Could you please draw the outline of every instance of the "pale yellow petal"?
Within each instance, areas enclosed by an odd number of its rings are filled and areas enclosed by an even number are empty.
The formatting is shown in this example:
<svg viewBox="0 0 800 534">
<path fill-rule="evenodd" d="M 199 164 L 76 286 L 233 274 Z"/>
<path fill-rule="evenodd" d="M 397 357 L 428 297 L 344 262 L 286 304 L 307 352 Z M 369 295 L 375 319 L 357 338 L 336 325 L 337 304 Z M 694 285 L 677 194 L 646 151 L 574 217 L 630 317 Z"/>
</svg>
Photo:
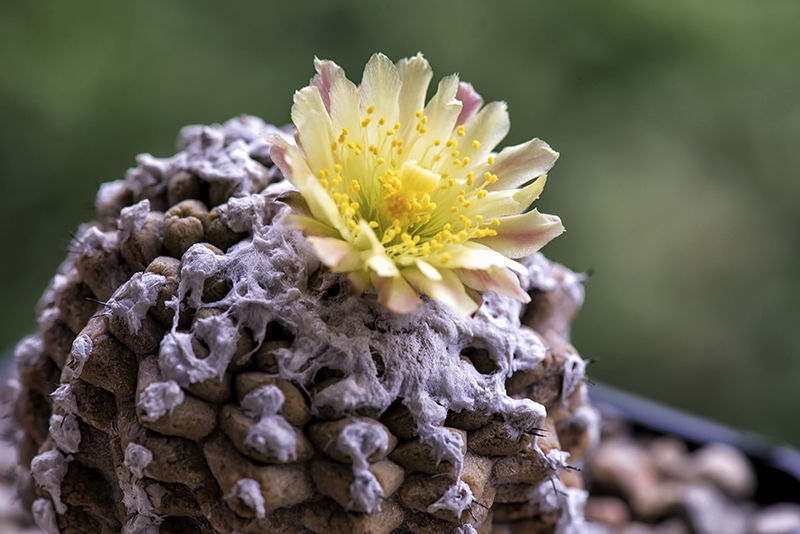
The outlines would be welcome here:
<svg viewBox="0 0 800 534">
<path fill-rule="evenodd" d="M 289 190 L 278 195 L 275 200 L 288 206 L 299 214 L 309 217 L 313 215 L 306 200 L 299 191 Z"/>
<path fill-rule="evenodd" d="M 375 275 L 372 276 L 372 282 L 378 292 L 378 302 L 395 313 L 404 314 L 412 313 L 418 309 L 422 304 L 418 291 L 413 288 L 400 274 L 393 277 L 382 277 Z"/>
<path fill-rule="evenodd" d="M 496 292 L 510 297 L 524 303 L 530 302 L 530 295 L 521 288 L 517 276 L 504 267 L 493 267 L 487 270 L 461 269 L 453 270 L 464 285 L 480 291 L 485 291 L 492 290 Z"/>
<path fill-rule="evenodd" d="M 371 279 L 369 273 L 363 270 L 357 270 L 348 272 L 347 277 L 350 283 L 350 293 L 354 296 L 360 296 L 371 284 Z"/>
<path fill-rule="evenodd" d="M 330 147 L 332 141 L 334 140 L 331 121 L 320 95 L 318 88 L 313 86 L 304 88 L 295 93 L 294 102 L 292 109 L 292 120 L 297 129 L 297 139 L 308 160 L 308 165 L 314 174 L 323 169 L 332 169 L 334 164 Z"/>
<path fill-rule="evenodd" d="M 319 237 L 309 236 L 307 239 L 314 249 L 319 259 L 334 272 L 347 272 L 359 269 L 363 266 L 360 256 L 360 251 L 353 245 L 340 239 L 325 237 Z"/>
<path fill-rule="evenodd" d="M 441 252 L 449 256 L 449 260 L 445 264 L 437 263 L 433 264 L 440 268 L 461 268 L 485 270 L 495 266 L 505 267 L 521 274 L 526 274 L 527 270 L 523 265 L 488 247 L 476 241 L 470 241 L 465 243 L 456 245 L 452 244 L 444 246 Z M 442 256 L 439 255 L 435 257 L 439 262 Z"/>
<path fill-rule="evenodd" d="M 307 236 L 313 236 L 341 238 L 339 231 L 321 222 L 314 218 L 302 215 L 291 213 L 285 213 L 280 222 L 290 228 L 298 230 Z"/>
<path fill-rule="evenodd" d="M 498 178 L 497 183 L 485 185 L 488 191 L 513 189 L 548 172 L 560 155 L 551 149 L 548 144 L 538 139 L 534 139 L 528 142 L 518 145 L 504 148 L 494 159 L 494 165 L 485 164 L 475 170 L 476 176 L 482 176 L 486 171 L 495 174 Z"/>
<path fill-rule="evenodd" d="M 473 203 L 470 207 L 461 212 L 466 216 L 473 219 L 477 215 L 483 216 L 484 220 L 489 220 L 518 214 L 526 210 L 540 196 L 546 181 L 546 175 L 542 175 L 532 183 L 522 189 L 511 190 L 493 191 L 487 194 L 485 198 Z"/>
<path fill-rule="evenodd" d="M 510 258 L 519 258 L 527 256 L 536 252 L 554 238 L 563 233 L 564 228 L 559 218 L 553 215 L 541 214 L 536 209 L 524 214 L 500 219 L 500 225 L 491 227 L 497 231 L 497 236 L 487 237 L 475 240 L 475 244 L 483 244 Z"/>
<path fill-rule="evenodd" d="M 412 286 L 434 299 L 446 305 L 464 316 L 470 316 L 477 310 L 479 305 L 471 298 L 456 275 L 451 270 L 441 270 L 441 280 L 432 280 L 416 267 L 410 267 L 402 270 L 402 276 L 410 282 Z"/>
<path fill-rule="evenodd" d="M 492 151 L 508 133 L 510 129 L 510 120 L 505 102 L 491 102 L 480 110 L 477 114 L 464 125 L 464 136 L 458 146 L 459 158 L 468 157 L 475 163 L 484 161 Z M 475 145 L 473 141 L 479 141 Z"/>
<path fill-rule="evenodd" d="M 362 142 L 363 138 L 361 131 L 360 119 L 361 96 L 357 86 L 342 73 L 333 79 L 330 90 L 332 127 L 337 140 L 341 134 L 344 127 L 348 130 L 347 141 Z"/>
<path fill-rule="evenodd" d="M 413 160 L 419 160 L 427 148 L 437 139 L 445 141 L 453 134 L 456 122 L 461 110 L 462 104 L 455 97 L 458 86 L 458 78 L 455 74 L 441 80 L 437 92 L 422 112 L 427 117 L 426 132 L 413 145 L 407 157 Z M 416 123 L 413 119 L 405 128 L 404 136 L 407 141 L 407 146 L 412 143 L 408 140 L 418 135 L 414 130 Z"/>
<path fill-rule="evenodd" d="M 292 183 L 300 190 L 307 202 L 309 208 L 314 216 L 326 225 L 336 228 L 344 238 L 349 237 L 349 232 L 334 201 L 325 189 L 321 186 L 317 177 L 311 173 L 307 163 L 297 148 L 289 146 L 285 153 L 285 159 L 292 171 Z"/>
<path fill-rule="evenodd" d="M 397 65 L 398 72 L 402 82 L 399 98 L 399 122 L 404 126 L 415 120 L 414 113 L 424 108 L 427 90 L 433 75 L 432 68 L 419 52 L 416 56 L 399 61 Z"/>
<path fill-rule="evenodd" d="M 399 115 L 399 99 L 401 87 L 401 80 L 397 68 L 392 61 L 382 54 L 374 54 L 370 59 L 365 68 L 360 89 L 361 93 L 361 112 L 365 117 L 367 108 L 374 105 L 374 118 L 384 118 L 389 125 L 396 123 Z"/>
<path fill-rule="evenodd" d="M 427 262 L 420 259 L 416 259 L 414 263 L 421 273 L 431 280 L 437 281 L 442 279 L 441 272 Z"/>
<path fill-rule="evenodd" d="M 397 266 L 383 251 L 377 252 L 368 251 L 362 253 L 364 264 L 378 276 L 382 278 L 392 278 L 399 275 L 399 270 Z"/>
</svg>

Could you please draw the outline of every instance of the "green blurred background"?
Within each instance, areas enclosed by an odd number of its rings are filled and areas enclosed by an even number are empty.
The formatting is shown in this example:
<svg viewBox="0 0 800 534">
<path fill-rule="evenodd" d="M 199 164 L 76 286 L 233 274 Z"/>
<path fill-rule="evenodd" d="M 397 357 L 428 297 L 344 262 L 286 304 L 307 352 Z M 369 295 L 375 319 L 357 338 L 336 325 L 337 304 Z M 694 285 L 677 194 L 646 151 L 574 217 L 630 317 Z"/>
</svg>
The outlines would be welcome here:
<svg viewBox="0 0 800 534">
<path fill-rule="evenodd" d="M 171 156 L 178 130 L 185 124 L 220 122 L 245 112 L 278 124 L 288 123 L 292 92 L 308 83 L 314 55 L 338 61 L 356 81 L 371 52 L 382 51 L 395 60 L 422 51 L 432 64 L 437 78 L 458 71 L 488 100 L 507 100 L 513 121 L 509 144 L 540 136 L 562 154 L 539 204 L 541 211 L 559 214 L 569 231 L 546 248 L 547 255 L 577 270 L 595 270 L 587 285 L 588 300 L 574 327 L 574 341 L 584 357 L 600 359 L 591 369 L 592 377 L 709 417 L 800 445 L 800 247 L 800 182 L 797 171 L 800 166 L 800 3 L 795 1 L 673 0 L 501 1 L 306 2 L 211 1 L 113 2 L 4 0 L 0 4 L 0 181 L 2 188 L 0 347 L 8 348 L 34 328 L 33 307 L 64 255 L 69 232 L 93 216 L 92 204 L 99 183 L 121 178 L 138 153 Z"/>
</svg>

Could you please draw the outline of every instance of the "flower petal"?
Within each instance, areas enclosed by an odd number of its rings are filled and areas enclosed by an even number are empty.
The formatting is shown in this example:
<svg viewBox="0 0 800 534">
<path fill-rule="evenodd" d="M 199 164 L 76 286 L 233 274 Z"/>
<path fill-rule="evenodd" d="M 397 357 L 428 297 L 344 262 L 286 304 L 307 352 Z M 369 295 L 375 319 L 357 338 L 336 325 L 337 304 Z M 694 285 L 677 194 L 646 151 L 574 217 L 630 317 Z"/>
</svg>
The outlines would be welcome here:
<svg viewBox="0 0 800 534">
<path fill-rule="evenodd" d="M 322 223 L 316 219 L 292 213 L 285 213 L 280 222 L 290 228 L 301 231 L 306 236 L 317 236 L 324 237 L 341 238 L 339 232 L 335 229 Z"/>
<path fill-rule="evenodd" d="M 441 302 L 464 316 L 470 316 L 478 309 L 479 304 L 469 296 L 463 285 L 456 275 L 450 269 L 440 271 L 442 280 L 432 280 L 415 267 L 410 267 L 402 270 L 402 276 L 410 282 L 412 286 L 434 299 Z"/>
<path fill-rule="evenodd" d="M 316 173 L 322 169 L 333 169 L 333 159 L 330 147 L 333 137 L 331 120 L 325 107 L 317 87 L 306 87 L 295 93 L 292 111 L 292 120 L 297 129 L 297 138 L 307 158 L 311 172 Z"/>
<path fill-rule="evenodd" d="M 441 272 L 431 265 L 423 260 L 417 259 L 415 262 L 416 267 L 420 270 L 421 273 L 431 280 L 437 281 L 442 279 Z"/>
<path fill-rule="evenodd" d="M 416 56 L 400 60 L 397 65 L 398 72 L 402 82 L 399 98 L 399 122 L 404 126 L 413 121 L 415 111 L 423 109 L 428 87 L 433 75 L 432 69 L 420 52 Z"/>
<path fill-rule="evenodd" d="M 548 144 L 538 139 L 534 139 L 528 142 L 518 145 L 504 148 L 496 157 L 493 165 L 484 164 L 475 171 L 477 176 L 482 176 L 486 171 L 497 175 L 498 180 L 495 184 L 486 184 L 486 189 L 490 191 L 494 190 L 513 189 L 547 172 L 552 167 L 559 156 L 559 154 L 551 149 Z"/>
<path fill-rule="evenodd" d="M 453 74 L 441 80 L 437 92 L 424 109 L 423 114 L 428 117 L 425 134 L 415 142 L 407 157 L 408 160 L 419 160 L 427 148 L 436 140 L 447 140 L 453 133 L 456 121 L 460 113 L 462 105 L 455 97 L 458 86 L 458 77 Z M 412 138 L 411 129 L 415 124 L 414 120 L 405 125 L 402 137 L 406 139 Z"/>
<path fill-rule="evenodd" d="M 492 267 L 487 270 L 461 269 L 454 270 L 454 272 L 465 286 L 482 291 L 492 290 L 496 292 L 507 296 L 524 303 L 530 302 L 530 295 L 521 288 L 517 276 L 506 268 L 502 267 Z"/>
<path fill-rule="evenodd" d="M 469 121 L 465 125 L 465 131 L 464 142 L 459 143 L 460 158 L 467 157 L 476 162 L 484 161 L 491 152 L 510 131 L 510 122 L 506 102 L 491 102 L 482 109 Z M 478 141 L 477 148 L 472 141 Z"/>
<path fill-rule="evenodd" d="M 332 61 L 328 60 L 321 60 L 315 57 L 314 63 L 317 73 L 310 81 L 310 85 L 315 86 L 319 89 L 320 95 L 326 109 L 330 114 L 330 91 L 333 80 L 338 76 L 344 76 L 344 72 L 342 68 Z"/>
<path fill-rule="evenodd" d="M 350 293 L 355 296 L 359 296 L 371 285 L 371 281 L 369 273 L 363 270 L 356 270 L 348 273 L 347 277 L 351 285 L 350 288 Z"/>
<path fill-rule="evenodd" d="M 484 104 L 484 100 L 474 89 L 471 83 L 465 82 L 460 82 L 455 98 L 462 102 L 462 109 L 456 124 L 460 125 L 464 124 L 472 118 Z"/>
<path fill-rule="evenodd" d="M 497 232 L 496 236 L 482 238 L 475 240 L 475 243 L 485 245 L 510 258 L 520 258 L 535 253 L 551 240 L 564 232 L 564 228 L 559 218 L 553 215 L 541 214 L 535 209 L 524 214 L 500 219 L 500 226 L 493 227 Z"/>
<path fill-rule="evenodd" d="M 325 237 L 319 237 L 309 236 L 307 239 L 314 249 L 319 259 L 334 272 L 345 272 L 357 270 L 362 266 L 362 261 L 360 255 L 361 251 L 351 244 L 340 239 Z"/>
<path fill-rule="evenodd" d="M 417 290 L 413 289 L 409 283 L 401 276 L 399 275 L 392 277 L 382 277 L 375 275 L 372 276 L 372 282 L 378 293 L 378 302 L 395 313 L 404 314 L 412 313 L 417 310 L 422 304 Z"/>
<path fill-rule="evenodd" d="M 447 254 L 451 257 L 445 264 L 441 264 L 440 271 L 443 267 L 452 269 L 461 268 L 485 270 L 495 266 L 505 267 L 521 274 L 527 274 L 527 268 L 519 263 L 488 247 L 475 241 L 470 241 L 465 243 L 457 245 L 448 245 L 442 248 L 442 252 Z M 437 258 L 441 258 L 440 254 Z"/>
<path fill-rule="evenodd" d="M 395 263 L 382 251 L 378 252 L 369 251 L 362 254 L 364 258 L 364 263 L 378 276 L 382 278 L 392 278 L 398 276 L 400 271 Z"/>
<path fill-rule="evenodd" d="M 304 196 L 313 215 L 323 223 L 339 230 L 343 237 L 349 236 L 349 232 L 333 200 L 327 191 L 321 186 L 317 177 L 312 174 L 305 160 L 297 148 L 289 146 L 285 153 L 285 162 L 292 170 L 292 182 Z"/>
<path fill-rule="evenodd" d="M 542 175 L 532 183 L 522 189 L 494 191 L 488 193 L 485 198 L 478 202 L 473 203 L 469 208 L 463 210 L 463 214 L 471 219 L 478 215 L 482 215 L 485 220 L 519 214 L 527 209 L 540 195 L 546 182 L 547 175 Z"/>
<path fill-rule="evenodd" d="M 343 128 L 347 128 L 349 134 L 347 139 L 356 142 L 361 142 L 360 111 L 361 96 L 357 86 L 349 80 L 342 73 L 333 80 L 330 93 L 331 107 L 331 116 L 332 128 L 337 138 L 341 133 Z"/>
<path fill-rule="evenodd" d="M 306 200 L 299 191 L 293 190 L 289 190 L 281 193 L 274 199 L 288 206 L 295 211 L 305 216 L 310 217 L 313 215 Z"/>
<path fill-rule="evenodd" d="M 286 179 L 293 183 L 291 168 L 286 161 L 285 157 L 286 151 L 290 145 L 283 137 L 277 134 L 267 136 L 266 140 L 271 144 L 270 149 L 270 157 L 277 166 Z"/>
<path fill-rule="evenodd" d="M 398 101 L 402 84 L 397 68 L 392 61 L 382 54 L 374 54 L 370 59 L 365 68 L 360 89 L 361 97 L 362 113 L 370 106 L 375 106 L 375 116 L 385 118 L 388 124 L 392 125 L 397 122 L 399 114 L 399 106 Z"/>
</svg>

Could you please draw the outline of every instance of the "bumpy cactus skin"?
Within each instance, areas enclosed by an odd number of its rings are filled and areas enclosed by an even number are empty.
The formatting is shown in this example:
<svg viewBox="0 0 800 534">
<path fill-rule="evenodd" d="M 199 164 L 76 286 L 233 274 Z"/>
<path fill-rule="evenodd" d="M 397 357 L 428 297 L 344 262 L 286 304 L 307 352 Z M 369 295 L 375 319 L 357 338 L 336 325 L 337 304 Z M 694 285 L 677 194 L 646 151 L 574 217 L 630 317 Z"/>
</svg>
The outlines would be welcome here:
<svg viewBox="0 0 800 534">
<path fill-rule="evenodd" d="M 15 414 L 24 432 L 20 444 L 22 497 L 39 525 L 50 534 L 263 533 L 373 534 L 430 533 L 578 533 L 586 491 L 576 470 L 597 439 L 598 419 L 586 396 L 583 361 L 567 340 L 569 324 L 584 299 L 580 276 L 537 255 L 522 260 L 530 274 L 521 283 L 533 298 L 528 306 L 488 291 L 476 316 L 465 319 L 432 300 L 415 313 L 399 317 L 380 306 L 374 292 L 352 297 L 346 277 L 325 270 L 302 235 L 279 222 L 286 207 L 277 200 L 290 186 L 272 164 L 265 135 L 283 133 L 253 117 L 238 117 L 221 126 L 185 128 L 180 134 L 178 155 L 162 160 L 143 154 L 124 180 L 103 185 L 97 199 L 97 220 L 79 228 L 70 257 L 61 266 L 38 306 L 39 333 L 22 341 L 16 349 L 20 385 Z"/>
</svg>

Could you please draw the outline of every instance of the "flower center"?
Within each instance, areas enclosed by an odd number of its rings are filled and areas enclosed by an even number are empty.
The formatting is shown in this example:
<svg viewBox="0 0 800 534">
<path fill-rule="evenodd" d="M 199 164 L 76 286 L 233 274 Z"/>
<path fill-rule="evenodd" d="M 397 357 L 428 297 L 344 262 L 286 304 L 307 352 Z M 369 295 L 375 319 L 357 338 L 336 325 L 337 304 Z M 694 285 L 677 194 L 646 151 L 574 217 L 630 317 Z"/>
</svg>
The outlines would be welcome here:
<svg viewBox="0 0 800 534">
<path fill-rule="evenodd" d="M 482 178 L 483 186 L 475 187 L 476 181 L 469 156 L 459 159 L 458 144 L 465 135 L 464 126 L 457 127 L 456 136 L 444 142 L 438 139 L 424 141 L 428 117 L 417 110 L 414 131 L 407 125 L 402 132 L 399 122 L 389 129 L 384 118 L 373 121 L 374 107 L 370 106 L 360 124 L 364 143 L 348 140 L 350 133 L 346 127 L 331 145 L 334 169 L 321 169 L 318 174 L 319 182 L 331 195 L 354 238 L 359 235 L 361 221 L 368 222 L 390 257 L 407 256 L 423 258 L 436 255 L 442 264 L 451 258 L 441 251 L 445 245 L 462 243 L 470 239 L 496 235 L 496 231 L 490 227 L 499 225 L 499 219 L 484 220 L 480 212 L 480 203 L 489 193 L 482 187 L 497 180 L 497 176 L 487 171 Z M 418 159 L 406 159 L 412 151 Z M 472 146 L 477 149 L 481 144 L 475 139 Z M 493 157 L 488 157 L 488 163 L 493 165 Z M 426 145 L 415 147 L 425 141 Z"/>
</svg>

